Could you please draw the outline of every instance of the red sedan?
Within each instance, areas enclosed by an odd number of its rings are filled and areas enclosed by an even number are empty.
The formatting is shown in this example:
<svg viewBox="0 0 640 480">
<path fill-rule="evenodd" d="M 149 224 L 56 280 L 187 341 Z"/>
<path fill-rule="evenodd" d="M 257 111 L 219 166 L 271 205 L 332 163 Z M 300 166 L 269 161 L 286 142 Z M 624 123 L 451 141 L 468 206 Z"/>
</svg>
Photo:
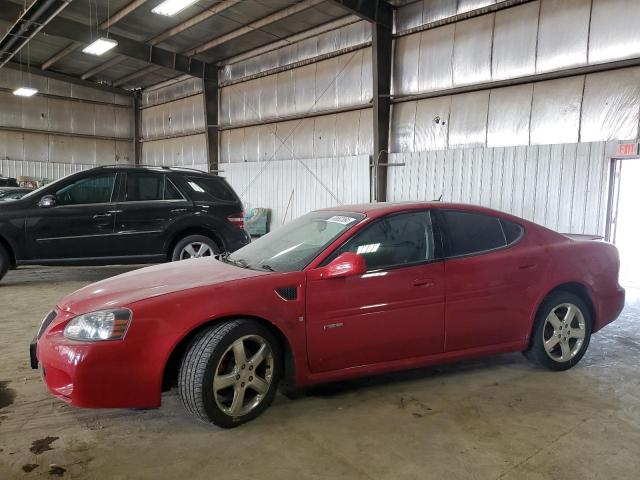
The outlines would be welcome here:
<svg viewBox="0 0 640 480">
<path fill-rule="evenodd" d="M 279 383 L 286 389 L 498 353 L 521 351 L 533 362 L 551 370 L 565 370 L 576 364 L 586 352 L 591 335 L 618 317 L 624 303 L 624 291 L 618 283 L 619 258 L 615 247 L 605 242 L 577 241 L 522 219 L 485 208 L 439 202 L 359 205 L 311 212 L 221 259 L 205 258 L 145 268 L 92 284 L 62 299 L 44 321 L 31 348 L 32 366 L 42 365 L 42 376 L 52 394 L 79 407 L 159 407 L 162 390 L 176 384 L 185 408 L 197 418 L 231 428 L 256 417 L 271 404 Z"/>
</svg>

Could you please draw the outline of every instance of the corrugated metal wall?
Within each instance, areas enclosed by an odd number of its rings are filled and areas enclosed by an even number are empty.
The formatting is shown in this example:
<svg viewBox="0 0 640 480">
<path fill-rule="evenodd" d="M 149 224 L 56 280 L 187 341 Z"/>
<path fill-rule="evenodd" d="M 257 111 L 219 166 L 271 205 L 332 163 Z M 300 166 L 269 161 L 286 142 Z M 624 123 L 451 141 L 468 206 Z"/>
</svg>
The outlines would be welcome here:
<svg viewBox="0 0 640 480">
<path fill-rule="evenodd" d="M 350 156 L 346 157 L 320 158 L 292 161 L 288 160 L 280 161 L 236 163 L 225 164 L 222 173 L 240 196 L 246 209 L 257 207 L 269 207 L 272 211 L 271 229 L 275 228 L 314 209 L 344 204 L 369 202 L 369 156 Z"/>
<path fill-rule="evenodd" d="M 389 168 L 389 200 L 432 200 L 440 198 L 444 201 L 478 204 L 514 214 L 562 232 L 584 234 L 603 235 L 608 190 L 609 158 L 614 153 L 617 142 L 596 142 L 590 143 L 490 148 L 475 148 L 409 153 L 398 153 L 390 155 L 390 162 L 405 164 Z"/>
<path fill-rule="evenodd" d="M 12 161 L 87 164 L 111 164 L 119 162 L 133 162 L 133 105 L 130 97 L 34 75 L 29 76 L 28 83 L 39 90 L 39 94 L 31 98 L 17 97 L 10 92 L 25 83 L 19 71 L 3 68 L 0 73 L 0 159 Z"/>
</svg>

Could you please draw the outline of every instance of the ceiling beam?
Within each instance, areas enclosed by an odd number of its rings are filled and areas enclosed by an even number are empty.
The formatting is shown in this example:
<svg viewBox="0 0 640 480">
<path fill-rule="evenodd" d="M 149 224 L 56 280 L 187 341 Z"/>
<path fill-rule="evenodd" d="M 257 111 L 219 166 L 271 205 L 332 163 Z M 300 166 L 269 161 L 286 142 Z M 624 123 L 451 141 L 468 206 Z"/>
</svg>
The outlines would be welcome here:
<svg viewBox="0 0 640 480">
<path fill-rule="evenodd" d="M 130 81 L 140 77 L 149 73 L 151 73 L 159 69 L 159 67 L 152 65 L 143 68 L 135 71 L 125 76 L 120 78 L 113 82 L 113 87 L 119 87 L 129 82 Z"/>
<path fill-rule="evenodd" d="M 240 28 L 206 42 L 183 53 L 188 56 L 193 56 L 202 53 L 215 47 L 228 42 L 234 39 L 252 32 L 290 16 L 313 7 L 325 1 L 326 0 L 305 0 L 257 20 Z"/>
<path fill-rule="evenodd" d="M 175 26 L 170 28 L 146 41 L 150 45 L 156 45 L 176 35 L 229 8 L 240 2 L 242 0 L 225 0 Z M 112 59 L 84 73 L 81 78 L 88 78 L 93 76 L 111 66 L 124 61 L 125 57 L 119 55 L 117 62 Z M 128 82 L 129 74 L 126 78 Z M 123 79 L 118 79 L 116 83 L 121 80 Z"/>
<path fill-rule="evenodd" d="M 108 18 L 99 25 L 99 29 L 105 30 L 109 28 L 119 21 L 121 20 L 146 2 L 148 0 L 135 0 L 130 3 L 126 5 L 121 9 Z"/>
<path fill-rule="evenodd" d="M 217 67 L 210 66 L 203 62 L 178 54 L 133 40 L 123 36 L 110 33 L 109 37 L 117 41 L 118 45 L 114 49 L 115 53 L 119 54 L 154 65 L 190 75 L 201 76 Z M 84 44 L 90 44 L 96 36 L 92 37 L 89 27 L 79 22 L 59 17 L 55 17 L 41 30 L 47 34 L 64 38 Z M 20 14 L 20 6 L 6 0 L 0 0 L 0 19 L 12 21 Z M 99 30 L 97 36 L 106 36 L 106 32 Z"/>
<path fill-rule="evenodd" d="M 339 5 L 349 12 L 356 15 L 365 20 L 376 23 L 389 30 L 393 30 L 393 6 L 384 0 L 333 0 L 333 2 Z"/>
<path fill-rule="evenodd" d="M 62 59 L 70 54 L 79 48 L 81 44 L 77 42 L 71 42 L 70 44 L 43 62 L 40 67 L 42 70 L 46 70 Z"/>
</svg>

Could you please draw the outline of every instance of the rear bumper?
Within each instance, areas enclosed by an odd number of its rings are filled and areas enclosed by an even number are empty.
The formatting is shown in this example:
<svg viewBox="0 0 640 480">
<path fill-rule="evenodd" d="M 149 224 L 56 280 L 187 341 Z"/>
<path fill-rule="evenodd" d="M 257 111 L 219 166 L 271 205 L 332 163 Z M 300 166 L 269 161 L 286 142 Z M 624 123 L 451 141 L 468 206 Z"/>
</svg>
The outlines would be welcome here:
<svg viewBox="0 0 640 480">
<path fill-rule="evenodd" d="M 614 291 L 608 293 L 601 296 L 595 324 L 592 332 L 596 332 L 605 326 L 617 319 L 624 307 L 625 303 L 625 290 L 619 285 L 617 285 Z"/>
</svg>

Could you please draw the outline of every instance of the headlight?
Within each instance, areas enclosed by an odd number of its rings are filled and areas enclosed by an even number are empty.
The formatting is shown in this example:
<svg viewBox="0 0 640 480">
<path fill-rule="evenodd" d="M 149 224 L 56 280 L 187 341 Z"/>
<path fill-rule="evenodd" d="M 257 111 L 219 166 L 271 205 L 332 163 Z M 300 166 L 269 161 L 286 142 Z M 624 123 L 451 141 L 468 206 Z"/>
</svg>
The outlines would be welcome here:
<svg viewBox="0 0 640 480">
<path fill-rule="evenodd" d="M 119 309 L 113 309 L 97 311 L 81 315 L 72 319 L 66 326 L 64 330 L 64 336 L 70 340 L 89 341 L 116 340 L 124 338 L 133 314 L 129 309 L 121 308 Z"/>
</svg>

